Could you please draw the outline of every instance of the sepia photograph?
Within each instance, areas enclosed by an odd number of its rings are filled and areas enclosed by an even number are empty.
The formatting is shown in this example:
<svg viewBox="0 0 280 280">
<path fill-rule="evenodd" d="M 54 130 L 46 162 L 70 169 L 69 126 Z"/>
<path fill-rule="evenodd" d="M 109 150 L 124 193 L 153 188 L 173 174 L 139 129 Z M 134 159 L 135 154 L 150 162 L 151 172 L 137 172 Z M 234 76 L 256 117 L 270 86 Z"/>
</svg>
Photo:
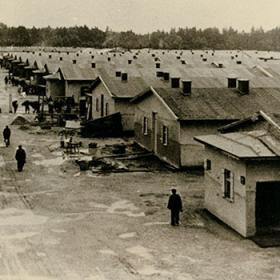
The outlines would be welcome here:
<svg viewBox="0 0 280 280">
<path fill-rule="evenodd" d="M 35 0 L 0 0 L 0 128 L 2 135 L 0 142 L 0 280 L 280 280 L 280 2 L 275 0 Z"/>
</svg>

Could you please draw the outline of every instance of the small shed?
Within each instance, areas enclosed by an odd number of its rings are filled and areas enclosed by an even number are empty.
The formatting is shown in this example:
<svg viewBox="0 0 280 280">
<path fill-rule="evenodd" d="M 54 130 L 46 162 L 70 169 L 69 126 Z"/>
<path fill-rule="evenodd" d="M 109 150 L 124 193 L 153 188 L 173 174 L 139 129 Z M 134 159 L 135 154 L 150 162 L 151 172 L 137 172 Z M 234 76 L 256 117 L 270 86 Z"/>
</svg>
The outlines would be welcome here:
<svg viewBox="0 0 280 280">
<path fill-rule="evenodd" d="M 274 125 L 273 129 L 235 132 L 229 133 L 208 135 L 195 137 L 194 139 L 205 146 L 205 208 L 235 230 L 245 237 L 253 236 L 257 233 L 261 233 L 278 229 L 280 224 L 280 146 L 280 141 L 279 134 L 274 132 L 280 132 L 280 128 Z"/>
</svg>

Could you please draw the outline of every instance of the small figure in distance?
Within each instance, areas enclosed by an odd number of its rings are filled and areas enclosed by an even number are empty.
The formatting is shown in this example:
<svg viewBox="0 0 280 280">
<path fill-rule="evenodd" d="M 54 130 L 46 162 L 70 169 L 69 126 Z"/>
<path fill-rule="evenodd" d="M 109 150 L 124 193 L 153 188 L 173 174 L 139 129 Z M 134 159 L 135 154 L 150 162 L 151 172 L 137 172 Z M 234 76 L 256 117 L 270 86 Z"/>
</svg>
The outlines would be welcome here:
<svg viewBox="0 0 280 280">
<path fill-rule="evenodd" d="M 18 172 L 21 172 L 23 169 L 23 167 L 26 161 L 26 153 L 24 149 L 23 149 L 21 145 L 19 145 L 17 150 L 16 153 L 15 158 L 17 161 L 17 166 Z"/>
<path fill-rule="evenodd" d="M 180 195 L 176 193 L 176 189 L 174 187 L 171 191 L 172 193 L 169 198 L 168 204 L 167 207 L 171 212 L 171 224 L 172 226 L 179 225 L 179 212 L 182 212 L 182 201 Z"/>
<path fill-rule="evenodd" d="M 12 103 L 12 105 L 14 110 L 14 114 L 16 114 L 18 106 L 18 104 L 17 100 L 14 100 Z"/>
<path fill-rule="evenodd" d="M 6 126 L 3 131 L 4 142 L 5 142 L 7 148 L 10 144 L 10 139 L 11 131 L 9 127 L 7 126 Z"/>
</svg>

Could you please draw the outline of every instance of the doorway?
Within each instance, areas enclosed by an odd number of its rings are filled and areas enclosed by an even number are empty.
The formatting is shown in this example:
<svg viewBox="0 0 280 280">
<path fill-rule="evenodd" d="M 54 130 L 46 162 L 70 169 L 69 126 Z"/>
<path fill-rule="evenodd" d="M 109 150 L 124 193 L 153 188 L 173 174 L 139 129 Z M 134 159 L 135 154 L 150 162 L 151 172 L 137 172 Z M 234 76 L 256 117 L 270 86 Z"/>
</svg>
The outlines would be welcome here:
<svg viewBox="0 0 280 280">
<path fill-rule="evenodd" d="M 256 227 L 257 231 L 269 230 L 273 227 L 279 226 L 280 231 L 280 181 L 272 181 L 270 182 L 257 182 L 256 189 Z"/>
</svg>

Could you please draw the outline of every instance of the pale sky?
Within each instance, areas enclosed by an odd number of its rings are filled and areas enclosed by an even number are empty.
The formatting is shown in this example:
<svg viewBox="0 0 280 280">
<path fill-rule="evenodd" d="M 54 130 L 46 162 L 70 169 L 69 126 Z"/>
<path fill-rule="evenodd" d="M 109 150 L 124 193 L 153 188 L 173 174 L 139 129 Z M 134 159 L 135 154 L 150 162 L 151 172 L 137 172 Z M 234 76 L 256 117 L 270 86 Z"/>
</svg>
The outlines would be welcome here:
<svg viewBox="0 0 280 280">
<path fill-rule="evenodd" d="M 0 0 L 0 21 L 10 26 L 14 26 L 23 25 L 27 27 L 44 27 L 49 25 L 53 27 L 62 26 L 87 25 L 91 27 L 97 26 L 103 30 L 108 26 L 115 31 L 128 30 L 132 29 L 134 32 L 141 33 L 149 32 L 157 30 L 170 30 L 171 27 L 196 27 L 200 28 L 213 27 L 219 28 L 232 26 L 237 29 L 247 31 L 253 26 L 257 27 L 262 26 L 266 31 L 280 25 L 280 0 Z"/>
</svg>

